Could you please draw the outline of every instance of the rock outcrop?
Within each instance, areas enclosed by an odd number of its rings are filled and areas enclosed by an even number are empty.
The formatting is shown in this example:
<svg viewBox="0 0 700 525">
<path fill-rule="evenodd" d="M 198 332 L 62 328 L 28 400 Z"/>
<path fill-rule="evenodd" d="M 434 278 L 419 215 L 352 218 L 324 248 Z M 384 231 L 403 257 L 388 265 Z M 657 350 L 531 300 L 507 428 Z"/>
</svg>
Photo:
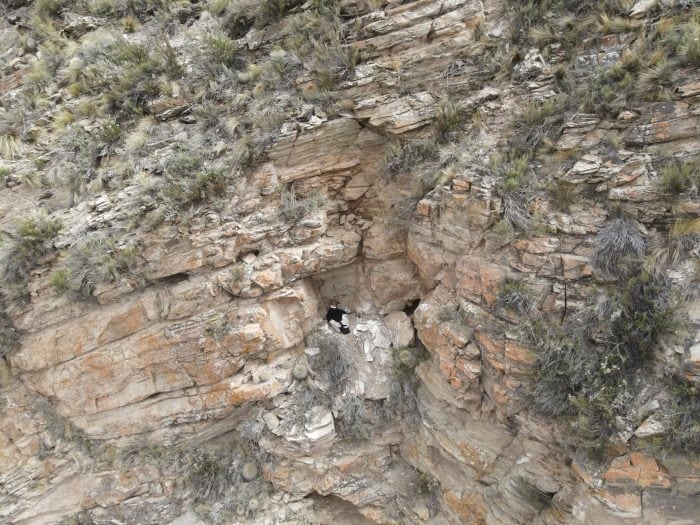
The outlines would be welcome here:
<svg viewBox="0 0 700 525">
<path fill-rule="evenodd" d="M 0 99 L 4 122 L 28 84 L 43 94 L 23 125 L 0 126 L 2 165 L 9 167 L 0 191 L 0 220 L 8 233 L 17 218 L 40 205 L 61 219 L 64 227 L 28 272 L 25 300 L 6 298 L 7 329 L 20 334 L 0 359 L 0 521 L 8 523 L 199 523 L 676 524 L 700 523 L 700 464 L 694 452 L 661 448 L 662 437 L 674 431 L 661 407 L 669 393 L 660 386 L 674 365 L 695 397 L 700 386 L 700 310 L 697 295 L 698 231 L 669 235 L 675 221 L 698 222 L 697 163 L 692 180 L 672 197 L 659 184 L 664 165 L 692 161 L 700 153 L 700 76 L 695 63 L 681 65 L 655 99 L 649 94 L 612 115 L 574 104 L 555 110 L 562 121 L 549 131 L 551 115 L 522 124 L 523 113 L 557 100 L 568 59 L 575 76 L 571 83 L 603 82 L 595 75 L 626 57 L 624 49 L 642 40 L 639 24 L 658 25 L 658 16 L 678 23 L 699 17 L 681 2 L 638 2 L 619 17 L 621 27 L 566 50 L 558 34 L 538 40 L 538 48 L 518 50 L 512 1 L 340 1 L 336 21 L 342 29 L 338 53 L 359 53 L 352 67 L 338 58 L 324 63 L 335 83 L 316 92 L 324 76 L 285 55 L 295 33 L 311 30 L 297 18 L 322 9 L 324 2 L 287 2 L 285 17 L 263 26 L 195 1 L 168 6 L 168 30 L 160 31 L 155 7 L 137 12 L 142 25 L 127 41 L 144 42 L 155 34 L 164 38 L 182 64 L 182 77 L 159 77 L 168 87 L 149 103 L 153 120 L 121 119 L 125 138 L 102 144 L 90 176 L 99 184 L 70 207 L 64 185 L 50 186 L 52 170 L 66 169 L 53 145 L 58 144 L 61 112 L 87 112 L 70 132 L 106 133 L 87 108 L 100 94 L 72 87 L 82 79 L 70 62 L 56 64 L 55 78 L 39 81 L 50 38 L 32 26 L 24 1 L 6 7 L 9 22 L 0 29 Z M 654 348 L 655 381 L 630 403 L 599 459 L 587 456 L 571 437 L 569 425 L 532 407 L 540 348 L 523 334 L 533 324 L 558 326 L 584 311 L 599 289 L 621 280 L 605 279 L 592 262 L 601 229 L 619 214 L 634 221 L 649 246 L 667 247 L 665 282 L 683 292 L 684 331 Z M 84 289 L 58 293 L 56 270 L 69 266 L 71 251 L 94 231 L 118 231 L 121 240 L 139 247 L 129 272 L 112 271 L 85 296 Z M 201 150 L 206 166 L 226 165 L 225 189 L 167 211 L 169 163 L 177 152 Z M 111 23 L 107 11 L 88 16 L 76 2 L 62 2 L 53 21 L 71 53 Z M 225 26 L 246 66 L 234 60 L 206 82 L 198 77 L 205 58 L 194 49 Z M 518 141 L 530 142 L 517 210 L 504 183 Z M 334 334 L 323 320 L 332 303 L 349 311 L 350 335 Z M 503 298 L 504 285 L 519 282 L 527 290 L 527 308 L 515 308 Z M 411 144 L 437 149 L 411 158 Z M 38 50 L 20 38 L 45 38 Z M 240 475 L 241 465 L 253 463 L 258 470 Z M 544 13 L 546 24 L 557 24 L 554 13 Z M 391 155 L 405 160 L 394 170 Z"/>
</svg>

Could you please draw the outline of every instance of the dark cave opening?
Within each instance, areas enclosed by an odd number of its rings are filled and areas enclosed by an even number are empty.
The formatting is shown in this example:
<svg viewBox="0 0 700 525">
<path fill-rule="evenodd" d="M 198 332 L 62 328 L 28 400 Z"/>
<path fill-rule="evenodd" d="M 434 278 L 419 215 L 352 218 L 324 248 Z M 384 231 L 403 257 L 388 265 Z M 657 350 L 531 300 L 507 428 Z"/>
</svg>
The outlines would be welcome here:
<svg viewBox="0 0 700 525">
<path fill-rule="evenodd" d="M 348 316 L 348 312 L 332 304 L 328 309 L 325 317 L 332 329 L 338 333 L 349 334 L 350 332 Z"/>
<path fill-rule="evenodd" d="M 417 298 L 409 303 L 403 310 L 403 312 L 407 314 L 408 316 L 412 316 L 413 315 L 420 304 L 420 299 Z"/>
</svg>

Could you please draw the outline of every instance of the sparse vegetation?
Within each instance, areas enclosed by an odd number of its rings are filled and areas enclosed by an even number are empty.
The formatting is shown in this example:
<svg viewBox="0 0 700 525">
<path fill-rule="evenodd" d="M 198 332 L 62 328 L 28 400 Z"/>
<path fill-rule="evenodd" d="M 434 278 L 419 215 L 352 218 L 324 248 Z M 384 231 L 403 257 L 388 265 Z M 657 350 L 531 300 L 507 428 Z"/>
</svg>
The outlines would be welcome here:
<svg viewBox="0 0 700 525">
<path fill-rule="evenodd" d="M 515 312 L 520 315 L 526 314 L 533 308 L 534 304 L 532 293 L 522 281 L 508 279 L 503 285 L 500 290 L 497 299 L 499 306 Z"/>
<path fill-rule="evenodd" d="M 661 167 L 657 183 L 660 190 L 665 193 L 675 197 L 685 192 L 696 194 L 700 188 L 700 164 L 696 161 L 688 161 L 684 162 L 670 162 Z"/>
<path fill-rule="evenodd" d="M 21 144 L 19 139 L 15 132 L 8 131 L 0 136 L 0 156 L 5 159 L 13 159 L 19 150 Z"/>
<path fill-rule="evenodd" d="M 336 420 L 336 424 L 339 435 L 350 440 L 365 440 L 369 437 L 371 425 L 369 418 L 362 399 L 354 394 L 348 394 L 343 397 L 341 401 L 338 420 Z"/>
<path fill-rule="evenodd" d="M 700 390 L 697 385 L 679 377 L 674 376 L 669 379 L 667 387 L 668 396 L 662 412 L 667 417 L 668 429 L 663 436 L 663 440 L 660 444 L 663 450 L 668 452 L 696 456 L 700 454 Z"/>
<path fill-rule="evenodd" d="M 700 242 L 700 218 L 689 219 L 681 218 L 677 218 L 668 233 L 668 237 L 660 245 L 656 246 L 646 258 L 644 262 L 644 267 L 645 271 L 657 276 L 662 274 L 670 268 L 679 264 L 685 259 Z"/>
<path fill-rule="evenodd" d="M 502 200 L 502 221 L 511 226 L 511 234 L 515 229 L 525 232 L 529 231 L 532 225 L 532 216 L 528 209 L 531 191 L 530 182 L 527 173 L 530 158 L 528 154 L 521 154 L 511 153 L 506 156 L 498 154 L 492 157 L 490 165 L 490 172 L 497 180 L 498 187 Z"/>
<path fill-rule="evenodd" d="M 646 244 L 638 226 L 629 218 L 617 218 L 607 223 L 598 233 L 594 241 L 594 251 L 591 257 L 591 262 L 594 268 L 606 279 L 621 278 L 631 274 L 634 270 L 638 268 L 646 249 Z"/>
<path fill-rule="evenodd" d="M 1 300 L 0 302 L 0 358 L 13 350 L 19 341 L 20 335 L 20 331 L 16 329 L 6 313 L 5 306 Z"/>
<path fill-rule="evenodd" d="M 462 109 L 457 103 L 449 99 L 440 101 L 435 111 L 435 123 L 434 123 L 436 138 L 439 143 L 443 143 L 455 138 L 455 134 L 460 128 L 464 121 L 464 117 Z"/>
<path fill-rule="evenodd" d="M 52 217 L 43 212 L 38 212 L 32 215 L 16 220 L 14 231 L 6 238 L 0 240 L 0 281 L 3 285 L 2 294 L 9 300 L 24 298 L 26 294 L 26 286 L 29 281 L 32 268 L 45 256 L 52 250 L 52 241 L 63 227 L 62 223 L 58 218 Z"/>
<path fill-rule="evenodd" d="M 514 133 L 511 138 L 510 143 L 514 151 L 513 155 L 527 156 L 544 143 L 550 143 L 559 135 L 561 127 L 564 123 L 569 100 L 568 95 L 561 95 L 543 101 L 527 103 L 522 111 L 516 115 L 513 121 Z"/>
<path fill-rule="evenodd" d="M 156 188 L 161 201 L 164 201 L 169 209 L 175 209 L 199 204 L 203 202 L 225 194 L 227 186 L 227 177 L 222 169 L 211 167 L 206 167 L 202 158 L 196 154 L 190 153 L 182 153 L 169 160 L 165 167 L 163 184 Z"/>
<path fill-rule="evenodd" d="M 236 517 L 252 517 L 259 511 L 268 494 L 268 485 L 258 476 L 253 476 L 251 471 L 257 467 L 235 450 L 225 451 L 206 451 L 190 448 L 179 455 L 179 469 L 182 474 L 184 488 L 192 495 L 195 513 L 215 524 L 231 522 Z"/>
<path fill-rule="evenodd" d="M 293 191 L 282 192 L 279 210 L 279 218 L 285 222 L 296 223 L 314 213 L 319 209 L 323 199 L 319 193 L 313 192 L 302 198 L 298 198 Z"/>
<path fill-rule="evenodd" d="M 389 145 L 385 154 L 384 163 L 385 173 L 390 177 L 401 172 L 410 171 L 422 163 L 436 161 L 439 157 L 439 147 L 434 141 L 428 140 L 420 140 L 403 143 L 394 143 Z"/>
<path fill-rule="evenodd" d="M 90 297 L 98 284 L 114 281 L 125 275 L 139 281 L 137 266 L 139 259 L 139 251 L 137 245 L 120 243 L 117 236 L 102 232 L 95 232 L 88 235 L 70 248 L 62 267 L 58 269 L 52 274 L 51 285 L 57 293 L 75 292 L 84 298 Z"/>
<path fill-rule="evenodd" d="M 212 59 L 216 62 L 227 67 L 240 67 L 242 64 L 239 54 L 240 50 L 237 43 L 229 37 L 224 35 L 212 36 L 206 39 L 207 48 Z"/>
<path fill-rule="evenodd" d="M 591 453 L 600 452 L 612 434 L 620 429 L 620 423 L 634 418 L 631 401 L 636 396 L 644 377 L 650 373 L 653 355 L 662 339 L 678 330 L 681 320 L 677 312 L 677 299 L 668 281 L 645 274 L 627 280 L 619 289 L 598 297 L 598 301 L 583 309 L 561 326 L 547 326 L 536 323 L 530 325 L 529 340 L 538 351 L 535 380 L 532 391 L 532 400 L 537 411 L 550 417 L 566 417 L 573 429 L 572 439 L 576 445 Z"/>
<path fill-rule="evenodd" d="M 553 201 L 561 211 L 568 212 L 571 204 L 572 204 L 577 193 L 577 189 L 576 184 L 563 181 L 556 181 L 549 189 L 549 193 L 552 197 Z"/>
<path fill-rule="evenodd" d="M 345 352 L 343 350 L 341 336 L 335 336 L 329 333 L 317 332 L 310 340 L 310 344 L 317 346 L 319 350 L 318 354 L 309 357 L 309 363 L 311 368 L 327 386 L 329 395 L 331 399 L 344 391 L 348 378 L 348 372 L 350 368 L 350 363 Z"/>
</svg>

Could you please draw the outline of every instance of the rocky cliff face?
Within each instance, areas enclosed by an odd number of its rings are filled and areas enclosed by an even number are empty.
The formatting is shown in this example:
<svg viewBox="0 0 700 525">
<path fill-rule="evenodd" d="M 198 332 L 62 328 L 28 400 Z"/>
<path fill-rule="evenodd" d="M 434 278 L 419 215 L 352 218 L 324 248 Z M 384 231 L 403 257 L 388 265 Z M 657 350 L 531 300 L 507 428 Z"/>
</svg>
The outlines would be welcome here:
<svg viewBox="0 0 700 525">
<path fill-rule="evenodd" d="M 431 523 L 435 524 L 608 523 L 688 524 L 700 522 L 698 245 L 699 15 L 685 2 L 561 2 L 348 0 L 339 2 L 187 2 L 10 2 L 3 13 L 0 90 L 4 302 L 0 458 L 0 518 L 6 523 Z M 324 318 L 331 304 L 346 310 L 351 334 L 336 334 Z"/>
</svg>

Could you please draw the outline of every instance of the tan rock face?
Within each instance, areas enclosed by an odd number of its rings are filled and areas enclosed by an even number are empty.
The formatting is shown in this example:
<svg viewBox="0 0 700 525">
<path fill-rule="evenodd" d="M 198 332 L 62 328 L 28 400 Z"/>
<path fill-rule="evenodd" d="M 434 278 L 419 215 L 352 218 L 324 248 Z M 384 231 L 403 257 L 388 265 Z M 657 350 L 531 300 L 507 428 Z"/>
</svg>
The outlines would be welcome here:
<svg viewBox="0 0 700 525">
<path fill-rule="evenodd" d="M 557 64 L 566 64 L 561 45 L 519 50 L 509 79 L 491 49 L 509 47 L 509 3 L 497 0 L 348 1 L 340 2 L 342 33 L 338 68 L 356 59 L 342 53 L 358 49 L 360 63 L 339 75 L 335 87 L 318 91 L 307 64 L 274 62 L 303 24 L 315 25 L 310 3 L 297 2 L 281 21 L 248 30 L 237 53 L 255 67 L 229 72 L 200 91 L 161 79 L 167 93 L 147 104 L 154 121 L 124 122 L 124 140 L 100 152 L 97 195 L 61 213 L 67 227 L 54 242 L 57 251 L 31 271 L 28 302 L 7 307 L 12 325 L 23 332 L 17 346 L 0 360 L 0 521 L 15 524 L 54 524 L 83 510 L 97 523 L 198 523 L 194 511 L 218 509 L 219 502 L 202 505 L 180 467 L 215 469 L 224 463 L 188 459 L 187 450 L 241 452 L 236 468 L 251 465 L 242 481 L 227 470 L 223 483 L 227 488 L 267 483 L 234 512 L 241 523 L 423 523 L 459 525 L 565 524 L 698 524 L 700 465 L 692 459 L 634 451 L 636 440 L 657 438 L 667 431 L 657 403 L 633 421 L 622 421 L 610 457 L 595 469 L 571 449 L 565 428 L 533 412 L 527 396 L 540 352 L 521 335 L 527 323 L 560 323 L 584 306 L 598 286 L 591 261 L 596 235 L 615 210 L 638 221 L 651 247 L 664 246 L 672 217 L 696 218 L 700 212 L 693 190 L 672 199 L 656 183 L 662 161 L 698 155 L 700 87 L 690 68 L 680 68 L 681 84 L 660 94 L 669 101 L 640 100 L 615 116 L 568 111 L 560 133 L 547 139 L 528 164 L 539 190 L 523 204 L 532 221 L 531 229 L 507 231 L 507 192 L 491 161 L 512 143 L 513 120 L 533 103 L 556 94 Z M 87 111 L 62 83 L 72 76 L 64 67 L 35 103 L 46 114 L 40 127 L 21 135 L 20 153 L 5 156 L 10 172 L 0 193 L 0 218 L 5 225 L 21 214 L 17 202 L 53 209 L 57 202 L 27 184 L 54 155 L 52 146 L 61 117 Z M 124 227 L 140 248 L 136 273 L 98 284 L 88 301 L 56 294 L 50 283 L 69 246 L 91 229 Z M 206 151 L 214 164 L 243 142 L 247 153 L 226 165 L 227 189 L 219 199 L 184 206 L 161 224 L 146 225 L 145 215 L 160 209 L 142 186 L 161 183 L 170 150 Z M 4 61 L 0 61 L 0 107 L 13 108 L 34 59 L 25 27 L 27 13 L 22 9 L 0 31 Z M 199 1 L 168 6 L 176 32 L 169 39 L 186 72 L 195 67 L 192 43 L 223 31 L 220 19 Z M 433 144 L 436 118 L 452 101 L 461 123 L 454 144 L 442 145 L 438 160 L 415 159 L 392 174 L 385 168 L 388 144 Z M 631 31 L 583 41 L 571 70 L 577 84 L 594 83 L 597 68 L 611 65 L 637 44 Z M 102 19 L 70 14 L 71 5 L 55 17 L 64 35 L 78 46 Z M 700 347 L 696 339 L 667 356 L 690 383 L 700 384 Z M 512 280 L 531 291 L 531 308 L 521 313 L 505 307 L 500 292 Z M 209 96 L 232 99 L 212 130 L 204 115 Z M 335 333 L 325 317 L 331 304 L 345 310 L 349 334 Z M 633 24 L 655 24 L 649 1 L 632 6 Z M 141 157 L 131 180 L 111 158 Z M 693 285 L 690 257 L 669 278 Z M 688 304 L 690 332 L 700 323 L 697 302 Z M 134 147 L 137 125 L 152 134 L 141 149 Z M 571 188 L 570 202 L 555 197 L 556 188 Z M 7 144 L 3 110 L 0 137 Z M 267 125 L 279 110 L 283 122 Z M 82 115 L 94 135 L 97 123 Z M 150 14 L 143 25 L 155 31 Z"/>
</svg>

